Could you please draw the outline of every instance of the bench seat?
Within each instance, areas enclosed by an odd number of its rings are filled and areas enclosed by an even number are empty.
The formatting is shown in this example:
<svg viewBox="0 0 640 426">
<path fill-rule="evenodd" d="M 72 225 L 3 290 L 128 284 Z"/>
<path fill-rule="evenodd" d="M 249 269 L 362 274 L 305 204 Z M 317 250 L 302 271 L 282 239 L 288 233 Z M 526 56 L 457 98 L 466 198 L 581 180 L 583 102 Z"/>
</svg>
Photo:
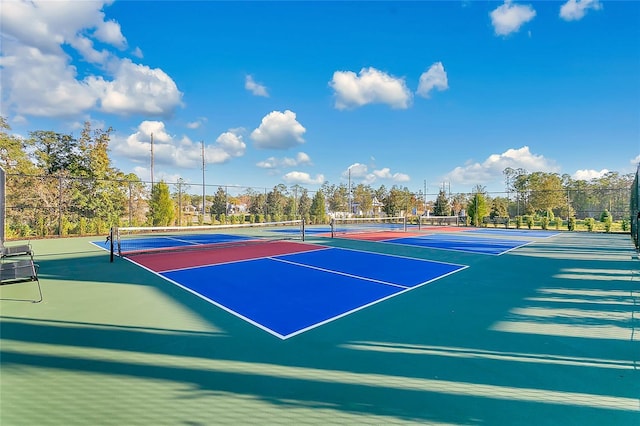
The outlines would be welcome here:
<svg viewBox="0 0 640 426">
<path fill-rule="evenodd" d="M 37 303 L 43 300 L 41 287 L 38 276 L 38 265 L 34 264 L 33 260 L 27 259 L 22 260 L 1 262 L 0 264 L 0 284 L 4 285 L 7 284 L 11 284 L 35 281 L 37 283 L 39 295 L 39 299 L 32 302 Z"/>
</svg>

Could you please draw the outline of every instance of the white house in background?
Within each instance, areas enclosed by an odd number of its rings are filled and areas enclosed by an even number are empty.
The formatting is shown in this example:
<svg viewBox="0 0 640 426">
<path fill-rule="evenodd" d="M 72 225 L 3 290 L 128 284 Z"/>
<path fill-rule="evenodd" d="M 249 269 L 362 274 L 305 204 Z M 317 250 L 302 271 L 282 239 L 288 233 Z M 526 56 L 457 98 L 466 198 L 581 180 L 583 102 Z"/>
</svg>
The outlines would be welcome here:
<svg viewBox="0 0 640 426">
<path fill-rule="evenodd" d="M 374 196 L 372 202 L 372 210 L 373 216 L 378 216 L 382 214 L 383 212 L 382 210 L 384 206 L 384 203 L 380 202 L 377 198 L 378 197 Z"/>
<path fill-rule="evenodd" d="M 247 204 L 237 204 L 227 203 L 227 214 L 242 214 L 247 212 Z"/>
</svg>

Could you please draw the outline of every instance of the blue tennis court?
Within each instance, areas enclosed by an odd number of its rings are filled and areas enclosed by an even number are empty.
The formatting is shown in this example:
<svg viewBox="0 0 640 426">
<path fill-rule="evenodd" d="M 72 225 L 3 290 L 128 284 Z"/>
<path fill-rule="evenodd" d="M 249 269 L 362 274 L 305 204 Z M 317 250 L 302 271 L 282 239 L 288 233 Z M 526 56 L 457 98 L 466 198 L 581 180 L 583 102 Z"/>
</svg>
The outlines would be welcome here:
<svg viewBox="0 0 640 426">
<path fill-rule="evenodd" d="M 120 244 L 121 251 L 126 252 L 134 251 L 153 250 L 203 245 L 210 244 L 219 244 L 246 241 L 254 238 L 240 235 L 222 234 L 189 234 L 178 236 L 156 236 L 124 240 Z M 98 242 L 93 243 L 99 246 Z"/>
<path fill-rule="evenodd" d="M 532 230 L 524 229 L 511 229 L 489 228 L 473 228 L 465 232 L 472 234 L 481 234 L 494 235 L 523 237 L 542 238 L 547 238 L 552 237 L 559 234 L 559 232 L 555 231 Z"/>
<path fill-rule="evenodd" d="M 384 240 L 385 243 L 415 246 L 429 248 L 449 250 L 481 254 L 496 255 L 500 255 L 512 250 L 530 243 L 530 241 L 508 239 L 490 238 L 484 238 L 471 235 L 449 234 L 431 234 L 423 236 L 413 236 L 409 237 Z"/>
<path fill-rule="evenodd" d="M 204 258 L 209 265 L 182 267 L 171 266 L 171 271 L 155 265 L 166 265 L 166 262 L 150 261 L 151 257 L 135 256 L 129 259 L 151 270 L 175 284 L 278 337 L 285 339 L 433 281 L 466 268 L 466 266 L 439 262 L 299 243 L 281 243 L 304 245 L 305 251 L 230 261 L 226 260 L 216 263 L 214 249 Z M 224 258 L 229 259 L 229 250 L 217 250 L 225 253 Z M 250 256 L 250 251 L 243 247 L 243 252 Z M 174 257 L 156 254 L 151 256 Z"/>
</svg>

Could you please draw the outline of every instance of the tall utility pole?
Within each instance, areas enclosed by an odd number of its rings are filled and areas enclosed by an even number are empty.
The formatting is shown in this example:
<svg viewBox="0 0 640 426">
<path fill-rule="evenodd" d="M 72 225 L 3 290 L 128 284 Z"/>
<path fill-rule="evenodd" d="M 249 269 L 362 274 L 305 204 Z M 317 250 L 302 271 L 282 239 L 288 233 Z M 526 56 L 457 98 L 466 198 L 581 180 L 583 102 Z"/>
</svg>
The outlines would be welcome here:
<svg viewBox="0 0 640 426">
<path fill-rule="evenodd" d="M 205 156 L 204 143 L 205 142 L 201 141 L 201 145 L 202 167 L 202 199 L 203 197 L 202 204 L 202 208 L 203 222 L 204 224 L 205 206 Z"/>
<path fill-rule="evenodd" d="M 153 137 L 153 133 L 151 133 L 150 136 L 151 164 L 150 170 L 151 182 L 151 188 L 153 191 L 154 179 L 154 154 Z"/>
<path fill-rule="evenodd" d="M 423 214 L 426 214 L 427 208 L 427 182 L 425 178 L 424 183 L 424 209 Z"/>
<path fill-rule="evenodd" d="M 349 167 L 348 170 L 348 198 L 349 212 L 349 216 L 351 215 L 352 211 L 352 202 L 351 195 L 352 197 L 351 190 L 351 167 Z"/>
</svg>

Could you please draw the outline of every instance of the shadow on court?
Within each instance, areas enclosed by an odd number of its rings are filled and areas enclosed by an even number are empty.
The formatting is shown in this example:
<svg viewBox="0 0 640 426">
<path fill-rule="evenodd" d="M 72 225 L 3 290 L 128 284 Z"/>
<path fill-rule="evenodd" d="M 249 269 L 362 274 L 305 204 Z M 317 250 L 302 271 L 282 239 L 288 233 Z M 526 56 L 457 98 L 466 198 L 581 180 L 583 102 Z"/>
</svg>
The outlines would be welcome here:
<svg viewBox="0 0 640 426">
<path fill-rule="evenodd" d="M 86 424 L 337 423 L 382 424 L 399 423 L 492 424 L 637 425 L 640 418 L 640 347 L 638 336 L 638 263 L 627 235 L 564 234 L 498 257 L 455 253 L 451 262 L 472 264 L 468 269 L 284 341 L 277 338 L 142 269 L 120 259 L 111 266 L 106 253 L 74 249 L 72 257 L 50 253 L 55 241 L 34 242 L 43 280 L 44 301 L 42 306 L 2 302 L 1 324 L 2 424 Z M 431 249 L 403 249 L 400 254 L 442 260 L 450 256 Z M 382 244 L 343 242 L 353 248 L 388 250 Z"/>
</svg>

